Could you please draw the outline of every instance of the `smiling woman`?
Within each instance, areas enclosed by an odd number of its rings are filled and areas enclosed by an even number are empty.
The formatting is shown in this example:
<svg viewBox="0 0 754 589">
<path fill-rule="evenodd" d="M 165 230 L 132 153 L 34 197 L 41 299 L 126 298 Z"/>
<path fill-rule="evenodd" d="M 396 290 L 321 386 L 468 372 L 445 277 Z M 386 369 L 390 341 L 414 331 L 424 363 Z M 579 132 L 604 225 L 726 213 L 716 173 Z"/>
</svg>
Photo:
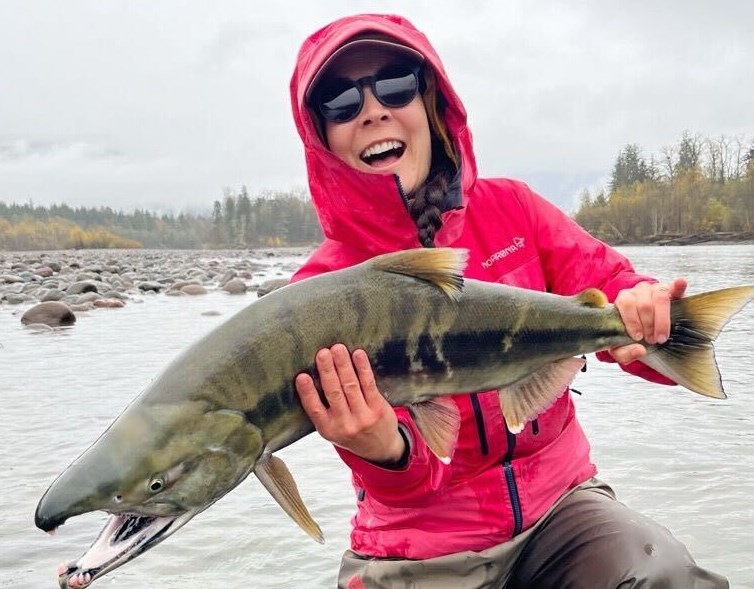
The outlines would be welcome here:
<svg viewBox="0 0 754 589">
<path fill-rule="evenodd" d="M 325 136 L 330 150 L 353 168 L 367 173 L 394 174 L 400 177 L 403 189 L 409 194 L 428 177 L 431 158 L 430 130 L 426 112 L 419 94 L 418 66 L 406 61 L 406 57 L 392 50 L 374 54 L 368 41 L 363 40 L 354 42 L 360 50 L 347 51 L 331 62 L 313 94 L 315 107 L 324 120 Z"/>
<path fill-rule="evenodd" d="M 433 454 L 414 417 L 403 408 L 392 409 L 376 385 L 372 368 L 381 362 L 335 341 L 315 354 L 318 383 L 308 374 L 297 375 L 296 386 L 303 408 L 321 436 L 333 443 L 352 473 L 357 501 L 349 551 L 344 554 L 338 582 L 341 588 L 394 586 L 433 587 L 443 584 L 466 589 L 488 587 L 726 587 L 726 580 L 697 566 L 685 547 L 662 527 L 619 503 L 610 487 L 596 479 L 588 441 L 579 424 L 567 386 L 558 380 L 560 397 L 536 419 L 522 427 L 506 421 L 513 399 L 498 401 L 498 390 L 454 395 L 449 420 L 460 424 L 452 462 Z M 304 144 L 310 191 L 326 239 L 294 277 L 293 281 L 348 267 L 386 252 L 437 245 L 469 249 L 465 277 L 565 295 L 598 288 L 615 305 L 634 341 L 603 352 L 600 359 L 620 363 L 626 371 L 656 383 L 675 384 L 648 366 L 633 362 L 646 354 L 645 345 L 665 343 L 670 329 L 670 300 L 683 297 L 687 281 L 678 278 L 665 285 L 637 273 L 625 257 L 588 235 L 568 217 L 522 183 L 504 178 L 478 179 L 466 112 L 429 40 L 403 18 L 387 15 L 357 15 L 337 20 L 311 35 L 303 44 L 290 86 L 295 122 Z M 421 338 L 412 343 L 423 362 L 445 361 Z M 462 347 L 471 356 L 481 353 L 481 338 Z M 510 341 L 503 336 L 499 354 L 509 353 Z M 535 380 L 550 381 L 554 374 L 547 368 Z"/>
</svg>

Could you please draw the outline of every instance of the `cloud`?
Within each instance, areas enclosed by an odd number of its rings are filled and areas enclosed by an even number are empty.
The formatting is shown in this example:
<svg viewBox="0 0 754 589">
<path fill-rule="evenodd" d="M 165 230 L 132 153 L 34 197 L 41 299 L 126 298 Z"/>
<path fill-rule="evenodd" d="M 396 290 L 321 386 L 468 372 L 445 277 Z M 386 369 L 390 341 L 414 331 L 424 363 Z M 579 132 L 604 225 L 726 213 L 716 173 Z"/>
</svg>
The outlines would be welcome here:
<svg viewBox="0 0 754 589">
<path fill-rule="evenodd" d="M 306 35 L 338 16 L 360 11 L 398 12 L 414 22 L 436 46 L 468 110 L 481 172 L 486 175 L 513 175 L 529 181 L 555 202 L 570 202 L 580 182 L 590 186 L 609 170 L 619 149 L 627 143 L 640 143 L 649 153 L 676 142 L 685 129 L 711 136 L 724 134 L 754 137 L 750 98 L 754 93 L 753 39 L 754 3 L 726 0 L 709 3 L 700 0 L 626 3 L 608 0 L 564 4 L 555 0 L 533 3 L 523 0 L 475 2 L 473 11 L 464 0 L 371 1 L 273 2 L 263 7 L 240 0 L 230 0 L 214 7 L 194 0 L 131 4 L 76 0 L 71 2 L 6 0 L 0 22 L 0 78 L 4 82 L 0 112 L 0 198 L 136 204 L 156 203 L 163 208 L 209 207 L 225 188 L 247 185 L 250 191 L 305 185 L 302 149 L 290 115 L 288 84 L 299 45 Z"/>
</svg>

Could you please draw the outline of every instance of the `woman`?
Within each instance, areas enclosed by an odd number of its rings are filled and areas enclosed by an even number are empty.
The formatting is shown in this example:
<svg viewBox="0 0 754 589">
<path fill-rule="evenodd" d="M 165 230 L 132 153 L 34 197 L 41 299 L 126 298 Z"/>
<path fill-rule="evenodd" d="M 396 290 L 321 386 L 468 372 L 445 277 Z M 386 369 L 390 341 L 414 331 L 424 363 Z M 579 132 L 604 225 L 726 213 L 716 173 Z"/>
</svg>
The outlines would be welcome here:
<svg viewBox="0 0 754 589">
<path fill-rule="evenodd" d="M 432 454 L 405 409 L 393 409 L 376 389 L 366 353 L 337 345 L 319 351 L 315 360 L 327 403 L 323 403 L 309 375 L 298 375 L 296 385 L 303 406 L 320 434 L 331 442 L 352 471 L 358 501 L 349 550 L 345 553 L 338 581 L 340 587 L 727 587 L 727 581 L 698 567 L 683 546 L 663 528 L 617 502 L 611 489 L 596 479 L 587 441 L 567 393 L 516 436 L 506 429 L 496 392 L 454 395 L 462 420 L 453 462 L 445 464 Z M 597 286 L 617 305 L 630 333 L 637 341 L 662 342 L 669 336 L 669 300 L 683 296 L 687 283 L 680 278 L 665 286 L 637 273 L 623 256 L 587 234 L 559 210 L 515 180 L 478 178 L 464 109 L 429 41 L 407 21 L 396 16 L 360 15 L 337 20 L 309 37 L 301 48 L 290 86 L 294 117 L 304 143 L 311 193 L 326 239 L 294 277 L 299 279 L 349 266 L 379 254 L 414 247 L 450 246 L 469 249 L 467 277 L 567 295 Z M 619 362 L 624 369 L 655 382 L 671 383 L 636 360 L 646 351 L 638 342 L 600 355 L 603 359 Z"/>
</svg>

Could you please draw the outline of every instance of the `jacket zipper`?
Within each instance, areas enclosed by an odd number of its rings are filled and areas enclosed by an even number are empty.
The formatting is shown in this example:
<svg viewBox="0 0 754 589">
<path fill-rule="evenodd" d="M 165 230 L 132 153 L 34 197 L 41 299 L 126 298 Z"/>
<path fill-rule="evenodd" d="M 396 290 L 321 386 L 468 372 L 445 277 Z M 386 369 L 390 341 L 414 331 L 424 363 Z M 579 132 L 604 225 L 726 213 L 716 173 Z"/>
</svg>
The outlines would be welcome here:
<svg viewBox="0 0 754 589">
<path fill-rule="evenodd" d="M 523 517 L 520 499 L 513 469 L 511 462 L 516 443 L 516 436 L 506 428 L 506 435 L 508 447 L 503 463 L 504 474 L 513 512 L 514 522 L 513 536 L 520 534 L 523 526 Z"/>
<path fill-rule="evenodd" d="M 478 434 L 480 442 L 480 447 L 482 455 L 488 455 L 489 451 L 484 422 L 483 415 L 477 393 L 471 393 L 471 401 L 476 421 Z"/>
<path fill-rule="evenodd" d="M 407 211 L 410 211 L 410 207 L 407 196 L 403 188 L 400 178 L 396 173 L 394 176 L 398 191 L 404 205 Z"/>
</svg>

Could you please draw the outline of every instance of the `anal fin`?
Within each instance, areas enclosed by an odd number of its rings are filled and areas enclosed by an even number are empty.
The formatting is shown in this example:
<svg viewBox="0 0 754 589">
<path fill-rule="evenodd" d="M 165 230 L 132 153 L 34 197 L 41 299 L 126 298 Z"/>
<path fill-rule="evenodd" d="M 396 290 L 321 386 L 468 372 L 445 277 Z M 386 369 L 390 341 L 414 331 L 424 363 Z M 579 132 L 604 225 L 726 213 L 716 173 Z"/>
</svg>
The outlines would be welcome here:
<svg viewBox="0 0 754 589">
<path fill-rule="evenodd" d="M 431 451 L 445 464 L 450 463 L 456 443 L 461 420 L 457 406 L 452 399 L 445 397 L 438 397 L 408 407 L 418 429 Z"/>
<path fill-rule="evenodd" d="M 301 498 L 294 479 L 284 462 L 279 458 L 271 454 L 263 454 L 257 462 L 254 468 L 254 473 L 263 485 L 288 515 L 309 535 L 319 543 L 324 543 L 324 536 L 319 526 L 312 517 L 303 502 Z"/>
<path fill-rule="evenodd" d="M 502 410 L 508 429 L 514 434 L 522 431 L 528 421 L 532 420 L 551 406 L 563 393 L 586 362 L 581 358 L 567 358 L 552 363 L 531 374 L 510 386 L 500 390 L 499 395 Z"/>
</svg>

